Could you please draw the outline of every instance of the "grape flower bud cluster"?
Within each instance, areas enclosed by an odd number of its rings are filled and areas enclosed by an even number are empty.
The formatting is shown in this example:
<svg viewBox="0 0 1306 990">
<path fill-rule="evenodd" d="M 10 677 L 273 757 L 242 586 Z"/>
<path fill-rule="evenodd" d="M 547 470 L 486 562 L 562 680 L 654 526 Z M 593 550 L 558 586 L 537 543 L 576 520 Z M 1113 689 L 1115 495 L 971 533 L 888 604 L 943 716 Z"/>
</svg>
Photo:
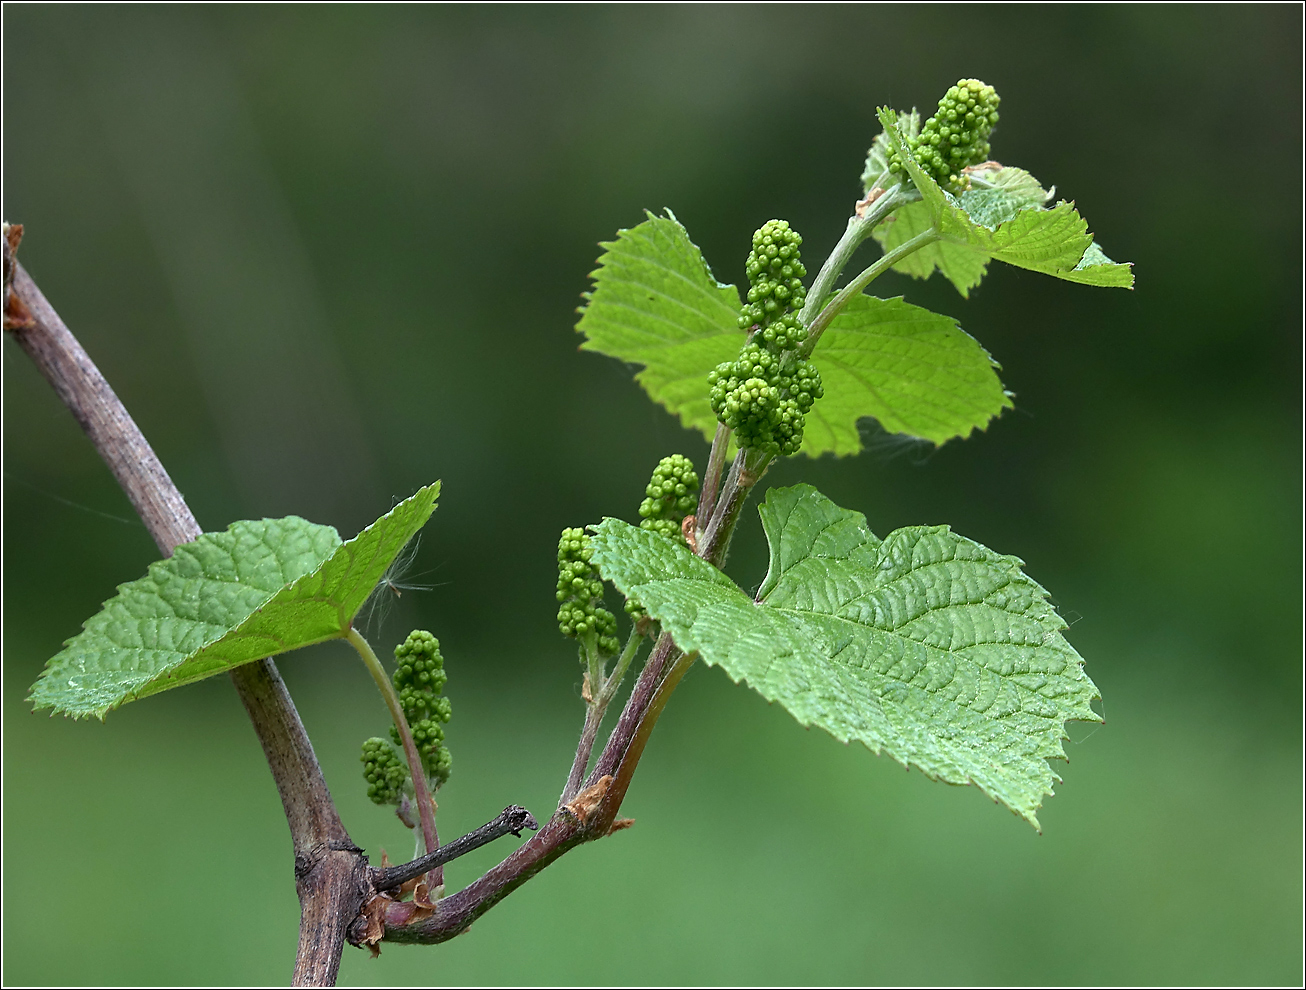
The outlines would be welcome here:
<svg viewBox="0 0 1306 990">
<path fill-rule="evenodd" d="M 619 651 L 615 616 L 601 605 L 603 585 L 597 569 L 591 562 L 592 551 L 589 537 L 581 528 L 567 528 L 562 531 L 558 546 L 558 579 L 556 596 L 559 606 L 557 617 L 560 632 L 565 636 L 581 639 L 591 632 L 597 637 L 597 648 L 602 655 L 614 655 Z"/>
<path fill-rule="evenodd" d="M 993 87 L 975 79 L 961 79 L 939 101 L 937 113 L 925 122 L 918 136 L 908 139 L 907 144 L 922 169 L 929 174 L 947 191 L 957 194 L 966 188 L 967 182 L 962 176 L 963 168 L 987 161 L 990 156 L 989 136 L 999 119 L 998 107 L 1000 100 Z M 889 172 L 902 177 L 905 172 L 900 156 L 895 152 L 889 158 Z"/>
<path fill-rule="evenodd" d="M 408 777 L 407 768 L 389 741 L 379 737 L 372 737 L 363 742 L 361 759 L 364 765 L 364 775 L 367 782 L 367 795 L 377 805 L 396 804 L 399 800 L 403 786 Z"/>
<path fill-rule="evenodd" d="M 414 630 L 394 651 L 396 666 L 392 681 L 414 740 L 422 768 L 433 791 L 447 782 L 451 771 L 451 755 L 445 743 L 444 725 L 451 718 L 451 703 L 441 694 L 447 681 L 438 641 L 428 630 Z M 391 727 L 389 741 L 374 736 L 363 743 L 361 760 L 368 785 L 368 796 L 377 804 L 397 804 L 410 776 L 400 754 L 402 743 L 397 727 Z"/>
<path fill-rule="evenodd" d="M 751 287 L 739 318 L 740 329 L 752 329 L 751 337 L 734 361 L 721 363 L 708 377 L 711 406 L 719 421 L 732 429 L 739 447 L 784 455 L 795 453 L 801 447 L 806 413 L 823 393 L 820 375 L 810 361 L 798 357 L 795 352 L 808 335 L 797 315 L 807 295 L 801 281 L 807 272 L 800 259 L 801 236 L 782 220 L 770 220 L 755 232 L 746 265 Z"/>
<path fill-rule="evenodd" d="M 673 454 L 661 459 L 655 469 L 645 492 L 646 496 L 639 507 L 640 528 L 657 533 L 683 546 L 689 546 L 684 534 L 683 520 L 696 506 L 700 480 L 690 459 L 680 454 Z M 625 604 L 625 612 L 636 622 L 646 617 L 646 612 L 641 604 L 629 598 Z"/>
<path fill-rule="evenodd" d="M 687 545 L 682 529 L 683 518 L 695 508 L 700 482 L 691 460 L 683 455 L 673 454 L 660 460 L 646 489 L 646 496 L 639 507 L 640 527 L 660 534 L 683 545 Z"/>
</svg>

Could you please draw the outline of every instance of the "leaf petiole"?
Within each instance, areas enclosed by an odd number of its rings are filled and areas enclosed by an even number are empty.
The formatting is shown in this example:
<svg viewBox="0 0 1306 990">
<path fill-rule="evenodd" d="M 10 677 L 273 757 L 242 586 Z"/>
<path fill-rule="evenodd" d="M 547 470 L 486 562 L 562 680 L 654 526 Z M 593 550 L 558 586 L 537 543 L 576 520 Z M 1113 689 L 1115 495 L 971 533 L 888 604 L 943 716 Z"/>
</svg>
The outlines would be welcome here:
<svg viewBox="0 0 1306 990">
<path fill-rule="evenodd" d="M 806 358 L 810 356 L 821 335 L 852 297 L 858 294 L 878 276 L 912 253 L 940 239 L 941 235 L 936 228 L 931 227 L 883 255 L 845 286 L 821 311 L 809 327 L 809 332 L 799 351 L 801 357 Z"/>
<path fill-rule="evenodd" d="M 601 705 L 605 708 L 615 694 L 641 644 L 643 637 L 635 624 L 632 628 L 625 645 L 611 673 L 606 676 L 595 700 L 596 705 Z"/>
<path fill-rule="evenodd" d="M 920 198 L 916 190 L 901 183 L 886 190 L 863 212 L 850 217 L 844 234 L 831 252 L 812 284 L 799 318 L 808 327 L 820 311 L 825 301 L 834 290 L 834 284 L 853 255 L 863 242 L 870 237 L 873 230 L 897 209 Z"/>
</svg>

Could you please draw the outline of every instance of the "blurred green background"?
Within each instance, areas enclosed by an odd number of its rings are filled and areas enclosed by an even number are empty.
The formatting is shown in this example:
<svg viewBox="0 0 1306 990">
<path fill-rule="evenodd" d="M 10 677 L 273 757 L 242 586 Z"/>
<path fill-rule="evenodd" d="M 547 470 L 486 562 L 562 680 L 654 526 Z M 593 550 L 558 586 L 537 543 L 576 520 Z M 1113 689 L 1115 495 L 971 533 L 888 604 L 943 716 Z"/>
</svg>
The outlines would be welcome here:
<svg viewBox="0 0 1306 990">
<path fill-rule="evenodd" d="M 454 778 L 441 795 L 442 834 L 458 835 L 515 802 L 546 814 L 561 787 L 582 714 L 578 666 L 553 621 L 554 548 L 559 528 L 634 512 L 657 457 L 677 449 L 703 463 L 707 446 L 646 400 L 620 363 L 577 350 L 573 315 L 602 240 L 664 205 L 674 208 L 723 280 L 740 282 L 750 232 L 773 215 L 793 221 L 816 264 L 844 228 L 879 103 L 927 108 L 962 74 L 995 83 L 1004 100 L 994 151 L 1075 199 L 1110 256 L 1136 262 L 1137 291 L 1092 290 L 998 265 L 968 302 L 945 284 L 887 276 L 876 288 L 956 316 L 999 360 L 1017 406 L 983 433 L 936 450 L 866 429 L 870 451 L 848 461 L 793 459 L 772 470 L 772 485 L 807 480 L 884 533 L 901 524 L 942 523 L 1026 563 L 1053 595 L 1105 699 L 1106 726 L 1072 724 L 1065 780 L 1043 811 L 1041 836 L 973 789 L 949 788 L 798 725 L 713 669 L 693 670 L 660 725 L 624 808 L 637 827 L 568 855 L 447 946 L 345 952 L 342 983 L 1301 984 L 1301 9 L 1296 7 L 872 7 L 4 8 L 4 217 L 28 225 L 21 258 L 135 415 L 207 530 L 240 518 L 298 513 L 351 534 L 422 484 L 441 477 L 445 491 L 413 567 L 433 590 L 407 593 L 373 628 L 386 648 L 419 622 L 441 636 L 450 674 Z M 122 709 L 101 725 L 30 716 L 22 699 L 47 657 L 156 552 L 96 454 L 16 345 L 4 343 L 4 978 L 13 984 L 264 983 L 288 979 L 298 922 L 288 835 L 256 741 L 228 681 L 221 678 Z M 363 667 L 338 643 L 280 661 L 354 839 L 373 853 L 407 854 L 409 834 L 363 796 L 357 744 L 387 724 Z M 729 570 L 746 586 L 761 580 L 764 543 L 750 508 Z M 462 885 L 510 849 L 510 838 L 449 868 Z"/>
</svg>

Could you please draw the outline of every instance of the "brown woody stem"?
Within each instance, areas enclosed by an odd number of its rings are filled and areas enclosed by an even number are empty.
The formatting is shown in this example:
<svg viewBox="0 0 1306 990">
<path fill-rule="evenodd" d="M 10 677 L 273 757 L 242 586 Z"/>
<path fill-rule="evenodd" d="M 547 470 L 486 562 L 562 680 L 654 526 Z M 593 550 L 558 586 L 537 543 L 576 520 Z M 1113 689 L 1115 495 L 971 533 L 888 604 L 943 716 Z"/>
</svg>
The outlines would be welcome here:
<svg viewBox="0 0 1306 990">
<path fill-rule="evenodd" d="M 372 871 L 373 885 L 377 891 L 393 890 L 409 880 L 414 879 L 507 834 L 520 835 L 523 829 L 538 830 L 539 825 L 527 809 L 514 805 L 507 808 L 491 822 L 406 864 Z"/>
<path fill-rule="evenodd" d="M 368 888 L 367 863 L 350 839 L 338 815 L 303 725 L 274 664 L 267 659 L 233 669 L 229 674 L 257 732 L 280 796 L 292 837 L 296 883 L 301 905 L 300 939 L 292 978 L 296 986 L 334 985 L 347 928 L 357 915 Z M 144 436 L 101 373 L 20 264 L 12 256 L 10 241 L 4 240 L 5 325 L 75 417 L 120 484 L 164 556 L 170 556 L 177 545 L 194 540 L 202 530 Z"/>
<path fill-rule="evenodd" d="M 635 734 L 625 752 L 597 813 L 599 822 L 610 825 L 617 814 L 651 733 L 671 694 L 697 657 L 697 653 L 679 655 L 658 685 L 655 692 L 636 728 Z"/>
</svg>

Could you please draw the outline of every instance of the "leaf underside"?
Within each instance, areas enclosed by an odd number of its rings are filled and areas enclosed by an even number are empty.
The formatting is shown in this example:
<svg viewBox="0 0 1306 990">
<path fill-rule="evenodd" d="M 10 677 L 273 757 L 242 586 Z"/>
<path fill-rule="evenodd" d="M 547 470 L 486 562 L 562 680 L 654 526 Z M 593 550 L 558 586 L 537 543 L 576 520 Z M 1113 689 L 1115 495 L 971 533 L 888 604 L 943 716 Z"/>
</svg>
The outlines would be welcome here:
<svg viewBox="0 0 1306 990">
<path fill-rule="evenodd" d="M 440 486 L 438 481 L 403 502 L 351 540 L 343 543 L 335 529 L 294 517 L 235 522 L 224 532 L 203 534 L 193 542 L 178 546 L 170 558 L 151 564 L 145 577 L 125 584 L 46 667 L 28 697 L 36 709 L 49 709 L 75 717 L 100 717 L 127 702 L 199 680 L 249 662 L 345 635 L 357 612 L 396 555 L 433 513 Z"/>
<path fill-rule="evenodd" d="M 981 282 L 987 270 L 988 256 L 941 240 L 916 250 L 894 266 L 894 270 L 918 279 L 928 278 L 937 269 L 950 281 L 961 295 L 968 298 L 969 292 Z M 876 228 L 874 235 L 887 253 L 931 227 L 932 221 L 929 208 L 924 202 L 914 202 L 901 207 L 883 224 Z"/>
<path fill-rule="evenodd" d="M 587 338 L 580 347 L 645 366 L 635 377 L 651 398 L 677 416 L 686 428 L 699 430 L 710 442 L 718 423 L 710 408 L 706 376 L 715 366 L 736 356 L 746 337 L 736 324 L 742 304 L 736 287 L 719 283 L 683 227 L 668 210 L 666 218 L 648 214 L 648 219 L 631 229 L 620 230 L 615 241 L 600 244 L 605 250 L 591 276 L 596 285 L 587 294 L 576 329 Z"/>
<path fill-rule="evenodd" d="M 1065 624 L 1046 601 L 1046 591 L 1022 573 L 1020 560 L 995 553 L 942 527 L 906 527 L 881 541 L 871 534 L 861 514 L 839 508 L 810 486 L 771 490 L 760 511 L 772 554 L 770 570 L 754 602 L 720 571 L 659 535 L 610 518 L 595 529 L 593 558 L 603 575 L 660 621 L 683 651 L 697 651 L 702 659 L 786 708 L 802 725 L 818 725 L 842 741 L 857 740 L 940 781 L 975 785 L 1038 828 L 1036 813 L 1057 778 L 1046 760 L 1064 757 L 1065 720 L 1099 720 L 1089 704 L 1099 694 L 1082 669 L 1082 659 L 1061 635 Z"/>
<path fill-rule="evenodd" d="M 997 189 L 971 189 L 956 197 L 945 191 L 920 168 L 905 143 L 894 111 L 881 110 L 880 117 L 888 145 L 899 154 L 922 199 L 895 212 L 895 219 L 875 234 L 888 250 L 935 223 L 943 239 L 904 261 L 897 269 L 916 277 L 928 277 L 937 267 L 964 296 L 982 279 L 989 258 L 1073 282 L 1095 286 L 1132 288 L 1133 278 L 1130 263 L 1114 263 L 1099 249 L 1073 204 L 1063 201 L 1047 209 L 1033 199 L 1034 179 L 1021 169 L 1000 169 L 988 177 L 997 180 Z"/>
</svg>

